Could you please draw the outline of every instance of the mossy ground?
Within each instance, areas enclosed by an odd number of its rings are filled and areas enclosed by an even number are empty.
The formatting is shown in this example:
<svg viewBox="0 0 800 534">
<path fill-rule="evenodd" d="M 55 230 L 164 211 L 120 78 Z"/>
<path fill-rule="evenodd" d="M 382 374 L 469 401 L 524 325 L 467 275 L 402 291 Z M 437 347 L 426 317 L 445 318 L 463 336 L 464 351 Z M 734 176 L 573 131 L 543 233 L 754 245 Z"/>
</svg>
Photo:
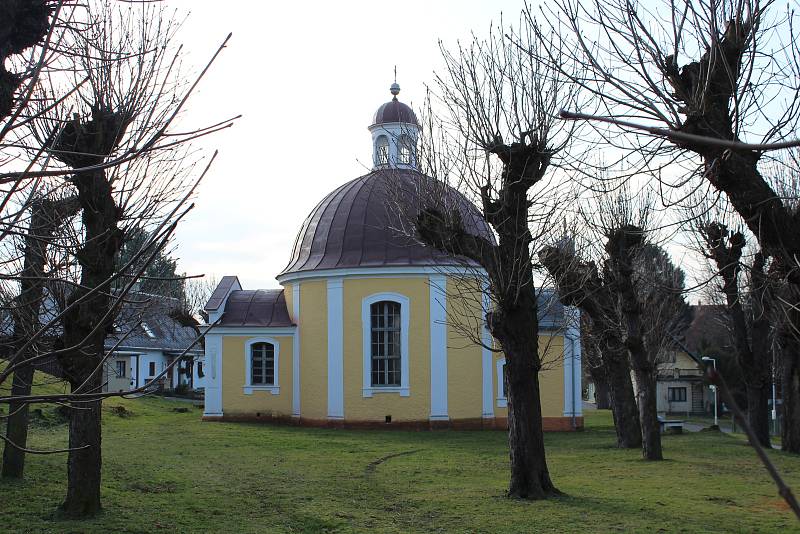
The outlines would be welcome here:
<svg viewBox="0 0 800 534">
<path fill-rule="evenodd" d="M 711 431 L 664 437 L 665 462 L 649 463 L 641 460 L 638 450 L 617 450 L 608 412 L 587 413 L 587 430 L 577 433 L 552 433 L 545 437 L 552 479 L 566 495 L 544 502 L 521 502 L 504 498 L 508 475 L 506 436 L 501 431 L 467 432 L 346 431 L 248 424 L 201 422 L 198 408 L 179 414 L 172 409 L 188 405 L 162 399 L 107 400 L 104 412 L 103 514 L 89 521 L 60 521 L 54 512 L 65 492 L 65 455 L 29 456 L 25 481 L 0 481 L 0 532 L 457 532 L 800 532 L 800 528 L 751 450 L 740 438 Z M 63 447 L 66 443 L 66 425 L 48 424 L 33 427 L 30 446 L 37 448 Z M 777 451 L 769 453 L 789 482 L 800 494 L 800 458 Z M 131 413 L 122 418 L 111 407 L 123 405 Z"/>
</svg>

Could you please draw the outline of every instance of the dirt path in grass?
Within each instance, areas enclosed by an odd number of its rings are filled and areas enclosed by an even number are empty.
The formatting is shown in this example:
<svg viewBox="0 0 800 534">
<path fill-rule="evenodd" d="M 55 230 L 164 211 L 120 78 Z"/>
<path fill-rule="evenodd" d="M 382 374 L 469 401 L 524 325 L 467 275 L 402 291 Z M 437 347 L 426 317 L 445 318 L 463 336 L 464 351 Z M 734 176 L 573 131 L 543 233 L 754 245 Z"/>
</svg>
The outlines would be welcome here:
<svg viewBox="0 0 800 534">
<path fill-rule="evenodd" d="M 387 455 L 383 457 L 377 459 L 371 462 L 366 466 L 365 471 L 365 475 L 369 475 L 375 472 L 375 471 L 379 465 L 390 459 L 402 456 L 413 454 L 421 451 L 421 449 L 416 449 L 414 450 L 404 451 Z"/>
</svg>

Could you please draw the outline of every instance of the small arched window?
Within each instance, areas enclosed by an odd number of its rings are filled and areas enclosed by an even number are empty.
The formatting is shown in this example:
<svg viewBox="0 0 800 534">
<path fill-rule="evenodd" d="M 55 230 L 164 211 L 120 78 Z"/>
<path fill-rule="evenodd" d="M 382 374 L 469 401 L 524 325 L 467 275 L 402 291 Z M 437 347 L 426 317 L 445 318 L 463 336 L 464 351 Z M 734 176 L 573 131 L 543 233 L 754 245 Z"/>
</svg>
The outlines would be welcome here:
<svg viewBox="0 0 800 534">
<path fill-rule="evenodd" d="M 401 135 L 398 141 L 399 155 L 399 163 L 409 165 L 413 163 L 413 143 L 410 137 L 406 135 Z"/>
<path fill-rule="evenodd" d="M 271 343 L 259 342 L 251 345 L 251 351 L 250 355 L 251 361 L 251 384 L 269 386 L 275 385 L 275 348 Z"/>
<path fill-rule="evenodd" d="M 401 386 L 401 304 L 391 301 L 379 301 L 370 305 L 371 327 L 371 383 L 372 387 L 390 386 L 397 387 Z"/>
<path fill-rule="evenodd" d="M 382 135 L 377 138 L 376 145 L 376 163 L 379 165 L 387 165 L 389 161 L 389 144 L 387 136 Z"/>
</svg>

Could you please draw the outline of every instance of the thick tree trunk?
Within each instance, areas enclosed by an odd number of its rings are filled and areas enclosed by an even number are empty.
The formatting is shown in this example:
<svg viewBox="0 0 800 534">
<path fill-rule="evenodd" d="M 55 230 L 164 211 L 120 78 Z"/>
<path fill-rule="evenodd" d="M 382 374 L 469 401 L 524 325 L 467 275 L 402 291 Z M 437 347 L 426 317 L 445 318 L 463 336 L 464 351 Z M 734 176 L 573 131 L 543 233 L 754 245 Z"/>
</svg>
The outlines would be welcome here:
<svg viewBox="0 0 800 534">
<path fill-rule="evenodd" d="M 647 460 L 662 460 L 663 456 L 661 443 L 660 426 L 657 416 L 657 385 L 655 375 L 649 369 L 639 370 L 635 370 L 637 386 L 637 395 L 642 437 L 642 450 L 643 458 Z"/>
<path fill-rule="evenodd" d="M 602 381 L 600 382 L 595 382 L 595 401 L 596 409 L 601 410 L 610 410 L 612 405 L 611 402 L 611 392 L 610 387 L 607 381 Z"/>
<path fill-rule="evenodd" d="M 770 439 L 769 416 L 770 409 L 769 404 L 771 389 L 769 384 L 758 386 L 750 383 L 746 383 L 747 407 L 747 417 L 749 425 L 754 432 L 759 443 L 764 447 L 771 448 Z"/>
<path fill-rule="evenodd" d="M 782 450 L 800 455 L 800 351 L 800 343 L 794 340 L 790 343 L 786 343 L 782 352 L 780 367 L 781 367 L 782 411 L 783 416 L 781 437 L 782 441 Z"/>
<path fill-rule="evenodd" d="M 656 373 L 655 355 L 649 353 L 642 326 L 642 308 L 634 281 L 634 260 L 644 243 L 643 232 L 640 228 L 633 226 L 624 226 L 615 230 L 609 237 L 606 247 L 609 258 L 608 266 L 616 288 L 624 326 L 625 336 L 624 344 L 629 352 L 631 365 L 636 376 L 638 405 L 642 437 L 643 457 L 648 460 L 663 460 L 660 438 L 660 426 L 657 419 Z"/>
<path fill-rule="evenodd" d="M 6 436 L 11 443 L 6 443 L 3 453 L 2 477 L 7 478 L 22 478 L 24 474 L 25 458 L 25 453 L 24 449 L 27 445 L 29 407 L 27 403 L 11 402 L 9 406 L 9 416 L 7 422 Z M 31 365 L 17 369 L 14 373 L 11 392 L 12 397 L 21 396 L 30 394 L 31 386 L 34 374 L 34 369 Z"/>
<path fill-rule="evenodd" d="M 617 446 L 621 448 L 638 448 L 642 446 L 642 436 L 629 366 L 626 361 L 627 354 L 615 354 L 605 353 L 604 358 L 604 363 L 609 380 L 609 384 L 611 395 L 612 410 L 617 438 Z"/>
<path fill-rule="evenodd" d="M 539 367 L 536 310 L 535 305 L 531 311 L 519 309 L 508 315 L 503 314 L 504 320 L 502 325 L 498 325 L 498 313 L 493 314 L 494 321 L 490 321 L 490 328 L 502 347 L 506 357 L 506 373 L 505 377 L 508 406 L 508 433 L 511 475 L 508 493 L 510 497 L 526 499 L 543 499 L 559 493 L 551 481 L 546 461 L 543 432 L 538 375 Z"/>
<path fill-rule="evenodd" d="M 101 454 L 101 408 L 102 404 L 100 400 L 74 405 L 70 411 L 69 444 L 70 450 L 68 460 L 68 482 L 66 499 L 61 506 L 61 510 L 65 517 L 76 518 L 91 517 L 101 510 L 100 492 L 102 459 Z M 81 391 L 98 391 L 102 385 L 101 374 L 96 372 L 96 376 L 90 379 L 88 386 Z M 73 391 L 83 382 L 72 382 Z"/>
<path fill-rule="evenodd" d="M 85 243 L 77 255 L 81 265 L 81 284 L 70 297 L 69 303 L 75 304 L 64 316 L 64 346 L 68 349 L 58 356 L 74 393 L 99 393 L 102 389 L 102 364 L 105 354 L 104 343 L 107 331 L 113 323 L 111 284 L 116 256 L 121 248 L 122 233 L 117 226 L 122 214 L 114 202 L 112 187 L 103 170 L 76 174 L 74 182 L 78 188 L 85 231 Z M 65 515 L 75 518 L 89 517 L 100 511 L 101 437 L 100 414 L 101 402 L 73 403 L 70 424 L 70 447 L 81 449 L 69 453 L 67 494 L 61 509 Z M 100 290 L 87 298 L 88 291 L 95 288 Z"/>
</svg>

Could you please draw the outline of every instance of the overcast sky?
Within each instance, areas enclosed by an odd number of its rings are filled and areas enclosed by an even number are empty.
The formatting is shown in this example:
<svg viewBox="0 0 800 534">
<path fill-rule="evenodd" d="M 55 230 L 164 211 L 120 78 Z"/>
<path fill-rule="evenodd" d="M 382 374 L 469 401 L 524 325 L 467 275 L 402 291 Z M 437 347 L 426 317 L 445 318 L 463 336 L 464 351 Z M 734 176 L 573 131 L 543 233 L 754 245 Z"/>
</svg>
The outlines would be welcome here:
<svg viewBox="0 0 800 534">
<path fill-rule="evenodd" d="M 444 0 L 267 2 L 243 0 L 171 0 L 170 5 L 190 13 L 180 35 L 194 64 L 203 64 L 230 31 L 233 39 L 188 105 L 189 122 L 206 125 L 242 113 L 234 128 L 214 136 L 209 145 L 221 153 L 200 189 L 195 210 L 177 231 L 177 252 L 181 269 L 191 274 L 238 275 L 246 289 L 278 287 L 274 277 L 287 265 L 294 240 L 304 218 L 327 193 L 371 168 L 371 138 L 367 128 L 377 107 L 391 98 L 389 90 L 396 64 L 401 101 L 414 105 L 420 103 L 439 63 L 438 39 L 454 46 L 457 39 L 468 40 L 472 31 L 483 35 L 502 11 L 508 20 L 517 20 L 523 1 Z"/>
</svg>

